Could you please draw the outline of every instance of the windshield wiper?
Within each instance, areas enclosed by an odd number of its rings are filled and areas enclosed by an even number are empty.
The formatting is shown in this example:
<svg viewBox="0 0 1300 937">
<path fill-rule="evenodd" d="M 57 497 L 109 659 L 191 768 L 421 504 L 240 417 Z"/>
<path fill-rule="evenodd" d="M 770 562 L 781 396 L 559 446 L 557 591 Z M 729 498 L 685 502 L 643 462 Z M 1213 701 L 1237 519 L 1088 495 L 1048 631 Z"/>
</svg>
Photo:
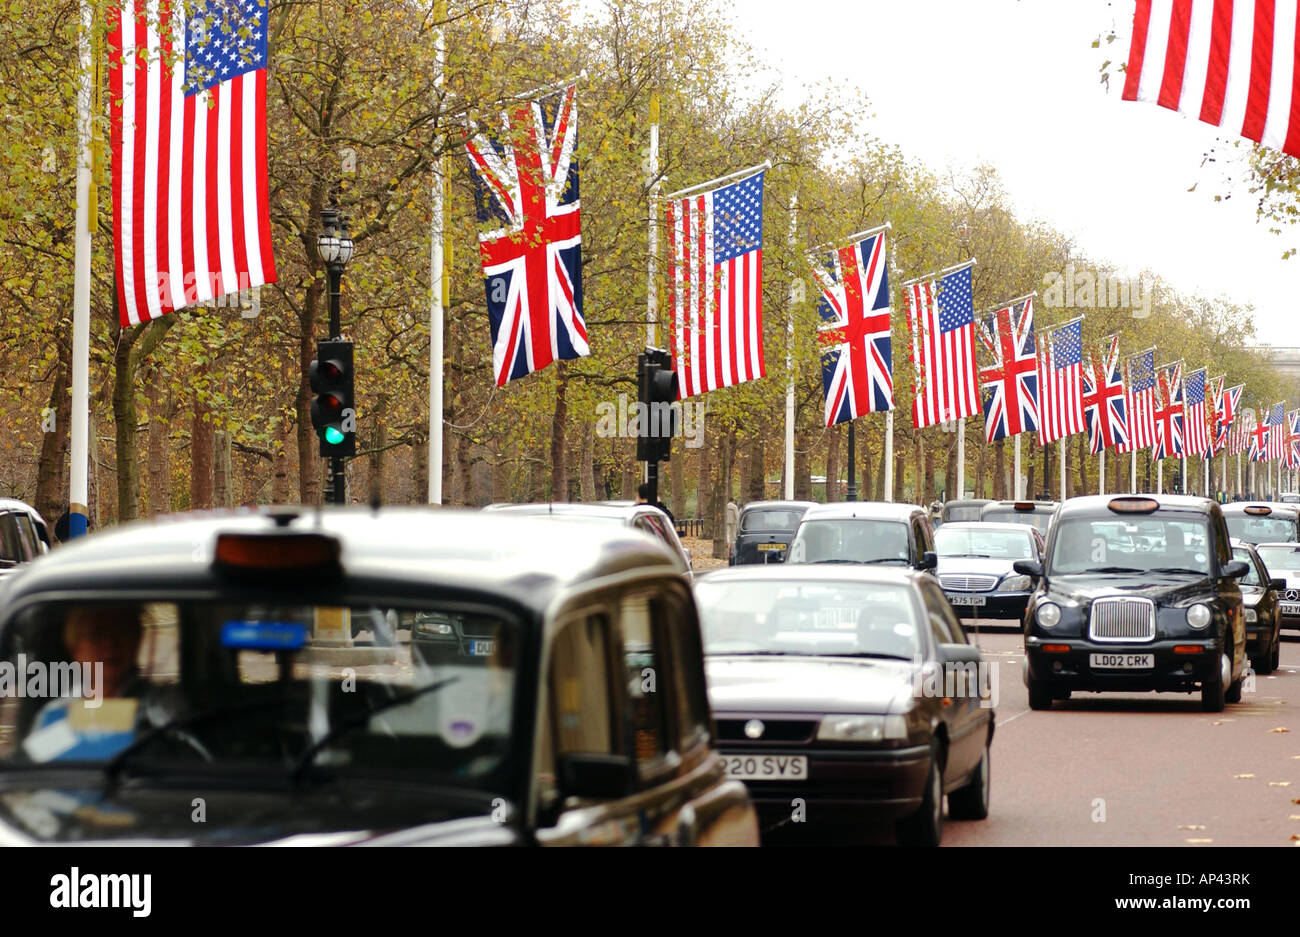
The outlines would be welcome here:
<svg viewBox="0 0 1300 937">
<path fill-rule="evenodd" d="M 1204 571 L 1181 567 L 1157 567 L 1149 570 L 1149 572 L 1162 573 L 1188 573 L 1203 576 L 1208 574 Z"/>
<path fill-rule="evenodd" d="M 810 564 L 857 564 L 862 561 L 842 558 L 829 558 L 827 559 L 822 559 L 809 561 Z"/>
<path fill-rule="evenodd" d="M 344 720 L 332 728 L 311 745 L 297 760 L 289 775 L 290 781 L 296 783 L 301 776 L 312 764 L 316 756 L 332 742 L 342 735 L 369 723 L 371 717 L 386 710 L 408 703 L 424 695 L 440 690 L 448 685 L 460 681 L 460 676 L 451 676 L 408 693 L 393 697 L 356 715 Z"/>
<path fill-rule="evenodd" d="M 909 561 L 907 559 L 894 557 L 888 558 L 880 558 L 858 561 L 865 565 L 869 565 L 889 563 L 900 563 L 907 565 Z"/>
<path fill-rule="evenodd" d="M 1116 566 L 1109 566 L 1107 567 L 1099 567 L 1082 570 L 1074 574 L 1103 573 L 1114 573 L 1118 574 L 1131 573 L 1140 573 L 1146 571 L 1136 568 Z"/>
<path fill-rule="evenodd" d="M 940 554 L 940 559 L 947 558 L 992 558 L 992 555 L 988 554 L 970 553 L 962 553 L 958 554 Z"/>
<path fill-rule="evenodd" d="M 860 651 L 848 653 L 831 655 L 829 656 L 856 658 L 889 659 L 910 661 L 914 659 L 913 657 L 895 654 Z"/>
</svg>

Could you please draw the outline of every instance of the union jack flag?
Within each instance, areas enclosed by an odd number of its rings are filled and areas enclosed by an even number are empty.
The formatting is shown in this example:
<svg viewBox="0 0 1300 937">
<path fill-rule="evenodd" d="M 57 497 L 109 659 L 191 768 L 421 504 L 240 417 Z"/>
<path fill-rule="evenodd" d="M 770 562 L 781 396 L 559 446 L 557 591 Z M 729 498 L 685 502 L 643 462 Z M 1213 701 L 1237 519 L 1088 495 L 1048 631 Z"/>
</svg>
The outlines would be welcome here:
<svg viewBox="0 0 1300 937">
<path fill-rule="evenodd" d="M 1099 359 L 1091 357 L 1083 373 L 1083 402 L 1089 435 L 1090 450 L 1094 455 L 1106 448 L 1119 446 L 1127 442 L 1128 436 L 1125 394 L 1119 356 L 1119 335 L 1111 335 L 1103 345 L 1104 356 Z"/>
<path fill-rule="evenodd" d="M 1209 448 L 1207 454 L 1207 458 L 1211 458 L 1221 452 L 1226 442 L 1226 434 L 1222 441 L 1219 436 L 1220 411 L 1222 404 L 1225 376 L 1222 375 L 1208 380 L 1207 388 L 1207 408 Z"/>
<path fill-rule="evenodd" d="M 1086 427 L 1082 403 L 1082 319 L 1077 319 L 1056 329 L 1049 334 L 1044 353 L 1040 355 L 1039 370 L 1041 422 L 1039 432 L 1039 442 L 1046 444 L 1084 431 Z"/>
<path fill-rule="evenodd" d="M 1218 395 L 1219 404 L 1217 410 L 1216 442 L 1217 452 L 1227 448 L 1229 453 L 1235 455 L 1243 452 L 1244 436 L 1235 425 L 1240 422 L 1237 418 L 1244 386 L 1244 384 L 1225 389 Z"/>
<path fill-rule="evenodd" d="M 939 278 L 918 281 L 908 286 L 908 318 L 916 380 L 913 405 L 913 424 L 918 429 L 974 415 L 978 406 L 974 349 L 974 315 L 971 267 L 970 263 Z"/>
<path fill-rule="evenodd" d="M 1259 421 L 1257 414 L 1251 412 L 1250 416 L 1248 460 L 1252 462 L 1264 462 L 1267 457 L 1267 445 L 1269 430 L 1267 422 Z"/>
<path fill-rule="evenodd" d="M 1182 361 L 1160 368 L 1158 375 L 1158 396 L 1155 417 L 1156 434 L 1151 456 L 1153 460 L 1183 456 L 1185 451 L 1183 430 L 1184 416 L 1183 410 Z"/>
<path fill-rule="evenodd" d="M 1156 377 L 1154 361 L 1154 348 L 1133 355 L 1128 360 L 1128 388 L 1126 394 L 1129 438 L 1127 442 L 1119 447 L 1119 451 L 1125 453 L 1151 446 L 1155 443 Z"/>
<path fill-rule="evenodd" d="M 493 346 L 494 370 L 498 386 L 543 368 L 558 359 L 574 359 L 591 354 L 582 308 L 579 166 L 575 154 L 577 138 L 576 85 L 534 101 L 522 103 L 501 115 L 500 127 L 490 131 L 471 128 L 466 148 L 475 181 L 479 224 L 497 226 L 479 234 L 481 265 L 484 277 Z"/>
<path fill-rule="evenodd" d="M 1272 460 L 1281 460 L 1284 455 L 1285 420 L 1283 403 L 1277 403 L 1270 410 L 1265 420 L 1268 429 L 1267 446 L 1265 458 Z"/>
<path fill-rule="evenodd" d="M 853 419 L 865 413 L 893 410 L 890 298 L 887 267 L 886 233 L 880 232 L 818 258 L 811 258 L 814 274 L 823 289 L 818 309 L 825 323 L 818 338 L 827 348 L 821 356 L 827 426 Z"/>
<path fill-rule="evenodd" d="M 987 441 L 991 442 L 1028 431 L 1036 431 L 1039 425 L 1038 386 L 1035 339 L 1034 335 L 1032 297 L 1027 297 L 1023 302 L 997 310 L 986 322 L 980 320 L 978 334 L 982 344 L 994 363 L 978 372 L 981 384 Z"/>
<path fill-rule="evenodd" d="M 1284 459 L 1285 466 L 1292 469 L 1300 467 L 1300 408 L 1288 413 L 1286 417 L 1287 432 Z"/>
<path fill-rule="evenodd" d="M 1207 431 L 1206 393 L 1207 377 L 1207 368 L 1202 368 L 1188 373 L 1184 386 L 1184 399 L 1186 454 L 1201 457 L 1208 456 L 1210 442 Z"/>
</svg>

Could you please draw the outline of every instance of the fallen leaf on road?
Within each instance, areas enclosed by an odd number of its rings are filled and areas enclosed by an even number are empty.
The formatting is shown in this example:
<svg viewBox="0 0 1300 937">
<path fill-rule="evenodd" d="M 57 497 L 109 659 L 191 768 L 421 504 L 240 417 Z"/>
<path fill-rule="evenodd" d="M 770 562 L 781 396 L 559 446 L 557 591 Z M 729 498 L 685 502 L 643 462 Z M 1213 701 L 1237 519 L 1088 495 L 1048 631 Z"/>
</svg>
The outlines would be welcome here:
<svg viewBox="0 0 1300 937">
<path fill-rule="evenodd" d="M 1181 830 L 1196 831 L 1204 830 L 1207 828 L 1203 825 L 1181 825 L 1177 828 Z"/>
<path fill-rule="evenodd" d="M 1295 804 L 1300 804 L 1300 798 L 1293 798 L 1292 803 Z"/>
<path fill-rule="evenodd" d="M 1215 726 L 1224 724 L 1223 720 L 1212 721 L 1211 725 L 1215 725 Z"/>
<path fill-rule="evenodd" d="M 1256 776 L 1252 773 L 1248 774 L 1239 774 L 1233 775 L 1234 779 L 1250 779 Z"/>
<path fill-rule="evenodd" d="M 1288 817 L 1288 819 L 1293 820 L 1300 821 L 1300 815 L 1296 814 L 1293 814 Z"/>
<path fill-rule="evenodd" d="M 1268 786 L 1286 787 L 1291 785 L 1291 781 L 1275 781 L 1271 782 L 1268 782 Z"/>
<path fill-rule="evenodd" d="M 1194 838 L 1190 838 L 1185 841 L 1190 844 L 1212 843 L 1214 839 L 1206 838 L 1200 839 Z"/>
<path fill-rule="evenodd" d="M 1276 727 L 1268 731 L 1271 733 L 1286 733 L 1290 732 L 1290 729 L 1286 727 Z"/>
</svg>

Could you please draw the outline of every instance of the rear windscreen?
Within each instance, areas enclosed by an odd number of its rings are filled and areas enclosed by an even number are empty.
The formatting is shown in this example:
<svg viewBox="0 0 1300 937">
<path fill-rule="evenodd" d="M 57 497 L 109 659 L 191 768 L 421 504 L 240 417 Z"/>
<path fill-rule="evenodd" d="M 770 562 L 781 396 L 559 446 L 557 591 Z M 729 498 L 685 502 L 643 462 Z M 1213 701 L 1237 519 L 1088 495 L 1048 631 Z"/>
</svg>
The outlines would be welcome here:
<svg viewBox="0 0 1300 937">
<path fill-rule="evenodd" d="M 1224 517 L 1231 537 L 1253 543 L 1270 542 L 1291 542 L 1298 540 L 1296 522 L 1292 517 L 1272 515 L 1266 516 L 1244 514 L 1234 515 Z"/>
<path fill-rule="evenodd" d="M 804 511 L 785 509 L 764 509 L 746 512 L 742 518 L 740 528 L 742 532 L 749 532 L 774 530 L 793 531 L 798 525 Z"/>
</svg>

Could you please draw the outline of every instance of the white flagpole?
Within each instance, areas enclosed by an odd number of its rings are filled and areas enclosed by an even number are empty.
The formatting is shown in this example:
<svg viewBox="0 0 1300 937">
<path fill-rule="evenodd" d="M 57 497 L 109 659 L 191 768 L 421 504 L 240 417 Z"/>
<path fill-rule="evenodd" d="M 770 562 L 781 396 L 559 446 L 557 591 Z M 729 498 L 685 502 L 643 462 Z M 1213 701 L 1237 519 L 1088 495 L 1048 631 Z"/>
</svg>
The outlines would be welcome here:
<svg viewBox="0 0 1300 937">
<path fill-rule="evenodd" d="M 656 323 L 657 319 L 657 294 L 658 214 L 659 196 L 662 180 L 658 178 L 659 170 L 659 99 L 657 94 L 652 94 L 650 100 L 650 138 L 647 168 L 648 180 L 650 184 L 648 200 L 648 267 L 647 290 L 647 347 L 657 347 Z"/>
<path fill-rule="evenodd" d="M 1024 434 L 1017 434 L 1013 437 L 1014 443 L 1014 464 L 1013 487 L 1013 500 L 1021 500 L 1025 497 L 1022 490 L 1021 473 L 1021 436 Z"/>
<path fill-rule="evenodd" d="M 786 391 L 785 410 L 784 467 L 784 497 L 788 500 L 794 499 L 795 427 L 795 380 L 793 356 L 795 303 L 795 285 L 792 281 L 787 328 L 787 348 L 786 365 L 788 378 Z M 792 195 L 790 202 L 790 222 L 789 241 L 792 251 L 796 243 L 797 223 L 797 195 Z"/>
<path fill-rule="evenodd" d="M 1099 468 L 1098 495 L 1104 495 L 1106 486 L 1105 481 L 1105 457 L 1106 453 L 1104 444 L 1099 452 Z"/>
<path fill-rule="evenodd" d="M 440 156 L 436 167 L 431 201 L 430 294 L 429 420 L 428 433 L 428 504 L 441 504 L 443 483 L 444 347 L 444 257 L 445 158 Z M 442 22 L 446 17 L 446 4 L 441 2 L 435 10 L 435 17 L 438 21 L 433 33 L 435 93 L 442 88 L 444 78 L 445 44 Z M 434 145 L 438 151 L 443 147 L 443 137 L 440 132 L 435 138 Z"/>
<path fill-rule="evenodd" d="M 964 499 L 965 455 L 965 417 L 957 420 L 957 463 L 956 486 L 956 500 Z"/>
<path fill-rule="evenodd" d="M 1187 458 L 1185 450 L 1186 444 L 1184 440 L 1184 454 L 1182 455 L 1181 462 L 1182 469 L 1181 474 L 1182 489 L 1181 494 L 1185 494 L 1189 493 L 1190 486 L 1188 482 L 1187 469 Z"/>
<path fill-rule="evenodd" d="M 771 160 L 767 159 L 762 163 L 679 190 L 665 197 L 670 200 L 683 197 L 694 192 L 718 186 L 731 181 L 750 176 L 771 168 Z"/>
<path fill-rule="evenodd" d="M 1163 494 L 1163 459 L 1157 461 L 1157 477 L 1156 494 Z"/>
<path fill-rule="evenodd" d="M 78 116 L 78 144 L 74 246 L 74 301 L 71 394 L 69 522 L 69 538 L 85 535 L 88 528 L 88 476 L 90 453 L 89 424 L 89 352 L 92 240 L 89 228 L 89 202 L 92 179 L 91 159 L 93 80 L 93 67 L 91 45 L 93 22 L 92 4 L 82 0 L 78 47 L 81 73 L 77 96 Z"/>
<path fill-rule="evenodd" d="M 894 436 L 894 411 L 892 408 L 886 412 L 884 487 L 884 500 L 891 503 L 894 499 L 894 458 L 893 454 Z"/>
<path fill-rule="evenodd" d="M 1060 502 L 1066 500 L 1066 481 L 1067 477 L 1066 464 L 1066 455 L 1065 440 L 1063 436 L 1058 441 L 1059 478 L 1060 492 Z"/>
</svg>

